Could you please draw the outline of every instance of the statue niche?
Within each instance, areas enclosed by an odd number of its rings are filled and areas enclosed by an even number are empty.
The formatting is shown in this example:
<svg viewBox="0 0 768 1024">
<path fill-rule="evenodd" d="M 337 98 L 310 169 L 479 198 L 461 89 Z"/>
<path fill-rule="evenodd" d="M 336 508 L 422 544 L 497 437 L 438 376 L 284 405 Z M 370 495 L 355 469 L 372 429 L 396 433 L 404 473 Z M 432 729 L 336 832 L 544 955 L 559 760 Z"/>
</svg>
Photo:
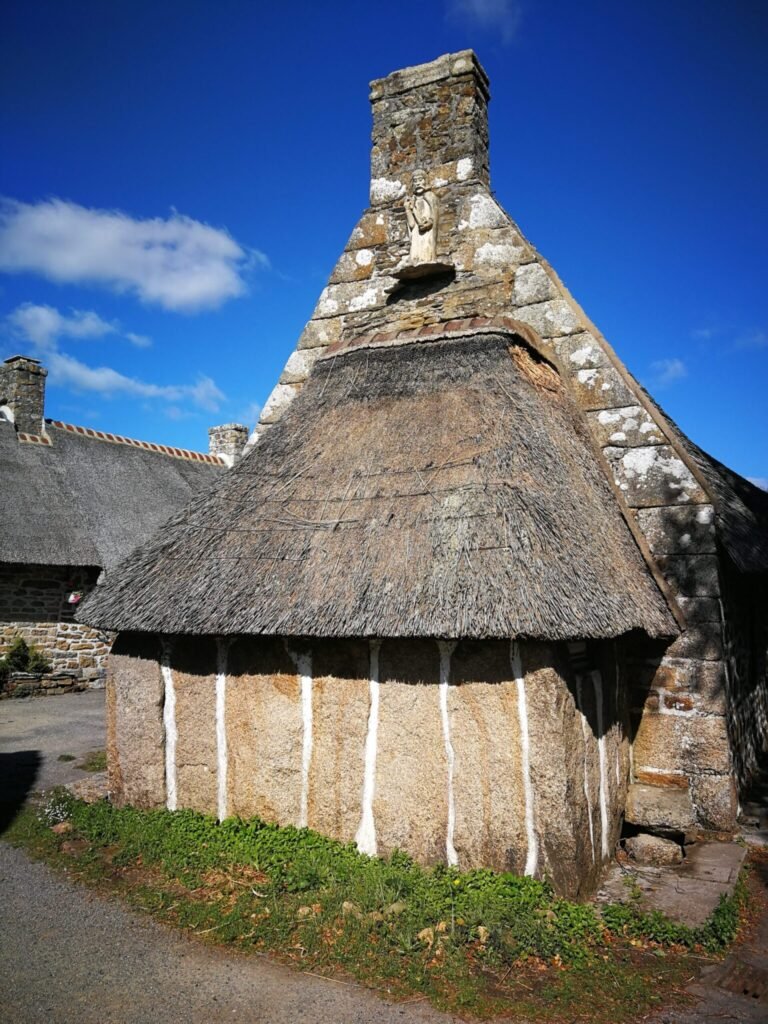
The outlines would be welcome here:
<svg viewBox="0 0 768 1024">
<path fill-rule="evenodd" d="M 439 206 L 436 194 L 429 189 L 426 173 L 420 169 L 413 171 L 410 192 L 405 196 L 404 205 L 410 244 L 409 255 L 394 268 L 392 275 L 398 282 L 445 274 L 454 270 L 453 264 L 438 260 L 437 255 L 437 242 L 439 222 Z"/>
</svg>

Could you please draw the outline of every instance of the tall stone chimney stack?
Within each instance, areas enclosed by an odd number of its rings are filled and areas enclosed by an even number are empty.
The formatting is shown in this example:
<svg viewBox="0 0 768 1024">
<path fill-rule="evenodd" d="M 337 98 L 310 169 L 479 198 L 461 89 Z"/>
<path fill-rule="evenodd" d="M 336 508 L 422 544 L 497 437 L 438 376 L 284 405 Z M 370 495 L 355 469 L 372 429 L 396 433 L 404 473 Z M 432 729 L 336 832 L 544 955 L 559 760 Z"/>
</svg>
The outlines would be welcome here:
<svg viewBox="0 0 768 1024">
<path fill-rule="evenodd" d="M 231 468 L 241 457 L 248 439 L 249 432 L 247 426 L 235 423 L 230 423 L 209 428 L 209 453 L 219 457 Z"/>
<path fill-rule="evenodd" d="M 487 107 L 489 99 L 488 78 L 473 51 L 465 51 L 444 55 L 432 62 L 398 71 L 371 83 L 370 91 L 373 119 L 371 166 L 371 205 L 374 207 L 402 197 L 413 170 L 420 169 L 429 172 L 433 187 L 458 182 L 477 182 L 489 187 L 489 164 Z"/>
<path fill-rule="evenodd" d="M 44 434 L 44 416 L 45 382 L 48 371 L 35 359 L 18 355 L 8 358 L 0 367 L 0 406 L 10 411 L 17 433 L 40 435 Z"/>
</svg>

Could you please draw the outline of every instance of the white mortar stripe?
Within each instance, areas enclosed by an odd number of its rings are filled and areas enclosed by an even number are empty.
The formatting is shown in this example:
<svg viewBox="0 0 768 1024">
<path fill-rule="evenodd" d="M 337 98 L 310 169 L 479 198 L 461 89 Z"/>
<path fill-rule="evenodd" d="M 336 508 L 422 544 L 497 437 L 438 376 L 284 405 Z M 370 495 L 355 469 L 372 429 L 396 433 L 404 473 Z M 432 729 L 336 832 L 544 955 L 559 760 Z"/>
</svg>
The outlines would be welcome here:
<svg viewBox="0 0 768 1024">
<path fill-rule="evenodd" d="M 228 665 L 228 655 L 230 640 L 226 638 L 218 638 L 217 643 L 216 707 L 217 774 L 217 805 L 219 822 L 227 818 L 227 780 L 228 760 L 226 726 L 226 680 Z"/>
<path fill-rule="evenodd" d="M 443 734 L 448 766 L 447 794 L 448 800 L 448 818 L 446 842 L 446 859 L 449 865 L 458 866 L 458 856 L 454 846 L 455 822 L 455 809 L 453 781 L 455 757 L 451 739 L 448 705 L 451 655 L 457 644 L 452 641 L 438 641 L 440 656 L 440 683 L 439 690 L 440 706 Z"/>
<path fill-rule="evenodd" d="M 371 640 L 369 646 L 370 651 L 369 686 L 370 706 L 364 756 L 364 778 L 361 821 L 355 839 L 358 849 L 363 853 L 373 856 L 377 855 L 377 846 L 373 806 L 375 791 L 380 680 L 379 657 L 381 644 L 381 640 Z"/>
<path fill-rule="evenodd" d="M 300 803 L 298 828 L 306 828 L 308 824 L 308 809 L 309 781 L 313 744 L 312 673 L 312 661 L 311 652 L 301 652 L 295 651 L 286 645 L 286 649 L 294 662 L 300 677 L 303 737 Z"/>
<path fill-rule="evenodd" d="M 169 641 L 162 644 L 161 665 L 161 672 L 164 683 L 164 694 L 163 717 L 165 748 L 165 765 L 166 803 L 167 809 L 173 811 L 177 809 L 176 748 L 177 738 L 177 731 L 175 715 L 176 704 L 173 674 L 170 663 L 171 646 Z"/>
<path fill-rule="evenodd" d="M 538 865 L 538 847 L 535 824 L 534 794 L 530 771 L 530 745 L 525 682 L 519 645 L 512 640 L 510 651 L 511 664 L 517 687 L 518 706 L 521 740 L 521 755 L 524 795 L 527 844 L 527 854 L 524 874 L 530 876 L 534 875 Z"/>
<path fill-rule="evenodd" d="M 582 679 L 581 675 L 576 675 L 577 702 L 577 707 L 581 717 L 583 738 L 584 742 L 584 792 L 587 804 L 588 816 L 589 832 L 593 864 L 596 859 L 592 804 L 589 790 L 587 754 L 588 744 L 589 727 L 583 710 Z"/>
<path fill-rule="evenodd" d="M 602 676 L 599 671 L 593 670 L 591 674 L 596 708 L 600 781 L 599 786 L 599 796 L 601 827 L 601 850 L 603 859 L 607 859 L 610 853 L 609 842 L 609 830 L 607 801 L 608 779 L 605 744 L 603 694 Z"/>
</svg>

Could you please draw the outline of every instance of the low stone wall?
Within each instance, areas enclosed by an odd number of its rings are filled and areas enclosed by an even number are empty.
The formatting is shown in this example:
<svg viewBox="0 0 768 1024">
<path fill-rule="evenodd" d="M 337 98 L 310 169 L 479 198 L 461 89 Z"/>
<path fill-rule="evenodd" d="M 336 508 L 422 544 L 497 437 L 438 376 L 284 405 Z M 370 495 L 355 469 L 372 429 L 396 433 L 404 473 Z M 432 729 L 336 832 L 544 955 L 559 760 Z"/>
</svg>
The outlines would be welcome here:
<svg viewBox="0 0 768 1024">
<path fill-rule="evenodd" d="M 283 824 L 307 826 L 381 856 L 400 848 L 424 863 L 449 862 L 467 868 L 485 866 L 550 878 L 559 891 L 574 896 L 593 888 L 618 839 L 629 774 L 627 719 L 613 645 L 605 647 L 605 658 L 576 665 L 562 646 L 509 642 L 359 641 L 297 643 L 244 637 L 232 642 L 180 638 L 163 646 L 156 637 L 120 634 L 111 654 L 108 684 L 108 759 L 112 799 L 144 807 L 189 807 L 220 816 L 258 816 Z"/>
<path fill-rule="evenodd" d="M 76 591 L 86 596 L 96 584 L 98 569 L 53 566 L 0 564 L 0 656 L 4 655 L 15 638 L 19 635 L 39 650 L 51 664 L 52 674 L 45 678 L 71 676 L 81 688 L 103 685 L 106 674 L 106 663 L 114 635 L 74 622 L 76 606 L 68 603 L 69 594 Z M 63 682 L 39 688 L 62 693 Z"/>
<path fill-rule="evenodd" d="M 12 673 L 4 680 L 0 681 L 0 699 L 29 697 L 34 696 L 54 696 L 66 693 L 77 692 L 90 688 L 88 683 L 73 673 L 63 672 L 53 672 L 43 674 L 21 673 Z"/>
</svg>

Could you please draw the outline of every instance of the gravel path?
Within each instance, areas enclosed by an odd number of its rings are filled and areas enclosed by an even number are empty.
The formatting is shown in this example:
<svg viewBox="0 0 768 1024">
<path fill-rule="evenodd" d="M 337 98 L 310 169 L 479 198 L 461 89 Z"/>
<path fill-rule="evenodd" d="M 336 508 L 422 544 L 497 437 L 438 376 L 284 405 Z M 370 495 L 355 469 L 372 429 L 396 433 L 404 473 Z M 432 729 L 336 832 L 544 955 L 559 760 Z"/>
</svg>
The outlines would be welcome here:
<svg viewBox="0 0 768 1024">
<path fill-rule="evenodd" d="M 357 986 L 326 981 L 274 965 L 265 960 L 219 950 L 169 930 L 51 872 L 46 866 L 29 860 L 22 852 L 0 843 L 0 1020 L 9 1024 L 211 1024 L 222 1021 L 274 1024 L 325 1022 L 329 1024 L 448 1024 L 459 1019 L 438 1013 L 425 1004 L 393 1005 Z"/>
</svg>

